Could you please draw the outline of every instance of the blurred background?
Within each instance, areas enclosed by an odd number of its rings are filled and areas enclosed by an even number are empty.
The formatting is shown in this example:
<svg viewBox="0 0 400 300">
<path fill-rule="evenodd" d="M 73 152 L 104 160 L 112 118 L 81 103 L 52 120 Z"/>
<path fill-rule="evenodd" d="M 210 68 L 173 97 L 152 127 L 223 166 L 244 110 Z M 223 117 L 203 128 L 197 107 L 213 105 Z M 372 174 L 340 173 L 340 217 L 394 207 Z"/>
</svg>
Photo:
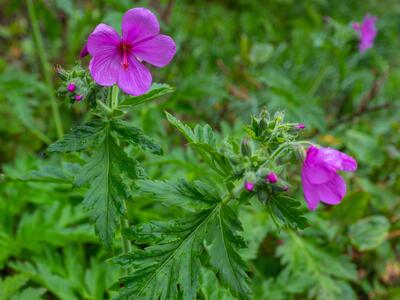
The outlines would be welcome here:
<svg viewBox="0 0 400 300">
<path fill-rule="evenodd" d="M 150 177 L 166 179 L 184 177 L 191 179 L 209 177 L 208 170 L 198 162 L 198 157 L 186 147 L 179 134 L 167 125 L 162 111 L 167 110 L 188 123 L 207 122 L 222 135 L 244 136 L 243 126 L 264 107 L 273 112 L 284 110 L 289 121 L 305 123 L 304 139 L 345 151 L 359 160 L 359 168 L 355 176 L 347 177 L 348 193 L 343 203 L 335 207 L 322 207 L 310 216 L 312 226 L 296 237 L 276 230 L 271 224 L 265 211 L 251 208 L 240 213 L 249 247 L 243 255 L 248 263 L 256 299 L 400 299 L 400 2 L 396 0 L 311 0 L 307 1 L 285 0 L 175 0 L 155 1 L 101 0 L 1 0 L 0 5 L 0 170 L 2 174 L 0 185 L 0 299 L 63 299 L 108 299 L 111 292 L 107 289 L 121 275 L 119 269 L 104 261 L 111 256 L 100 247 L 81 203 L 84 189 L 74 189 L 64 180 L 45 184 L 16 180 L 29 177 L 30 171 L 47 164 L 60 165 L 61 158 L 46 154 L 46 147 L 58 138 L 52 111 L 58 103 L 63 131 L 88 120 L 88 106 L 84 101 L 72 105 L 55 95 L 58 79 L 53 68 L 57 65 L 67 68 L 79 63 L 86 67 L 89 59 L 79 60 L 79 53 L 88 35 L 98 23 L 104 22 L 119 30 L 122 15 L 127 9 L 140 6 L 148 7 L 158 15 L 162 32 L 172 36 L 177 44 L 177 55 L 168 67 L 152 70 L 154 81 L 168 83 L 177 90 L 172 94 L 132 112 L 132 123 L 138 125 L 162 144 L 166 157 L 140 156 Z M 150 199 L 138 196 L 128 212 L 133 223 L 157 219 L 166 219 L 181 212 L 164 209 Z M 364 53 L 358 52 L 358 36 L 350 24 L 361 21 L 367 13 L 378 17 L 378 34 L 373 47 Z M 204 274 L 200 299 L 235 299 L 226 292 L 217 295 L 209 274 Z M 297 166 L 292 177 L 295 195 L 302 200 Z M 64 157 L 64 161 L 77 161 L 73 154 Z M 42 38 L 43 48 L 34 41 Z M 32 23 L 33 9 L 38 21 Z M 61 172 L 60 178 L 69 176 Z"/>
</svg>

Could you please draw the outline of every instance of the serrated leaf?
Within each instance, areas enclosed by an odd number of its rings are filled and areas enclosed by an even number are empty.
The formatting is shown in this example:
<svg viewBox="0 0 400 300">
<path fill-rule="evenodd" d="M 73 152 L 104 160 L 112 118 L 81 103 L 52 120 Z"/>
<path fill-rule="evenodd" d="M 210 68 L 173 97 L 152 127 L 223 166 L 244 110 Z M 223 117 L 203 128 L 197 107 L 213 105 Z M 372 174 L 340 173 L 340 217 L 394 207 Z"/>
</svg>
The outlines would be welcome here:
<svg viewBox="0 0 400 300">
<path fill-rule="evenodd" d="M 193 130 L 187 125 L 183 123 L 167 112 L 165 112 L 168 121 L 181 132 L 188 141 L 191 146 L 201 155 L 202 159 L 208 163 L 213 169 L 215 171 L 222 176 L 230 176 L 232 173 L 232 166 L 230 161 L 228 157 L 223 153 L 217 149 L 216 137 L 211 128 L 208 124 L 204 125 L 196 125 Z"/>
<path fill-rule="evenodd" d="M 143 103 L 151 101 L 162 96 L 173 92 L 174 90 L 172 87 L 167 84 L 162 84 L 154 83 L 146 94 L 140 96 L 134 97 L 126 97 L 124 101 L 118 106 L 121 108 L 125 108 L 134 107 Z"/>
<path fill-rule="evenodd" d="M 233 300 L 238 299 L 232 295 L 228 290 L 220 286 L 218 282 L 218 278 L 214 272 L 208 269 L 202 268 L 201 271 L 201 291 L 205 299 L 212 300 Z"/>
<path fill-rule="evenodd" d="M 301 204 L 296 200 L 286 196 L 278 195 L 280 196 L 273 197 L 267 201 L 267 205 L 270 211 L 272 218 L 276 221 L 275 215 L 279 219 L 279 223 L 280 223 L 285 227 L 296 229 L 304 229 L 307 225 L 307 219 L 303 215 L 304 211 L 300 208 Z"/>
<path fill-rule="evenodd" d="M 196 299 L 201 264 L 200 257 L 204 252 L 205 241 L 207 241 L 207 252 L 210 257 L 210 262 L 212 266 L 218 273 L 223 285 L 227 287 L 240 299 L 251 299 L 251 291 L 248 284 L 248 277 L 245 271 L 245 266 L 236 249 L 245 244 L 238 234 L 241 227 L 236 214 L 229 208 L 218 201 L 212 208 L 194 213 L 185 218 L 167 222 L 153 222 L 136 226 L 124 233 L 126 237 L 132 239 L 138 245 L 142 244 L 148 246 L 143 250 L 137 249 L 128 254 L 113 258 L 114 262 L 126 268 L 130 268 L 134 270 L 132 274 L 121 279 L 119 284 L 123 286 L 119 299 L 137 299 L 150 300 L 157 299 L 161 300 L 170 299 Z"/>
<path fill-rule="evenodd" d="M 126 122 L 122 120 L 116 119 L 111 121 L 111 128 L 118 136 L 122 140 L 130 144 L 134 145 L 139 146 L 144 149 L 149 151 L 154 154 L 161 155 L 163 154 L 161 147 L 153 141 L 153 139 L 144 134 L 142 130 L 130 125 Z"/>
<path fill-rule="evenodd" d="M 25 176 L 24 176 L 19 180 L 26 181 L 46 182 L 53 183 L 74 183 L 74 176 L 79 172 L 80 168 L 80 164 L 70 163 L 64 163 L 63 166 L 45 165 L 41 166 L 38 170 L 34 170 L 30 172 Z"/>
<path fill-rule="evenodd" d="M 212 205 L 220 201 L 220 198 L 217 191 L 211 186 L 200 181 L 195 181 L 190 183 L 182 179 L 176 183 L 154 180 L 140 180 L 136 182 L 142 192 L 146 193 L 150 193 L 156 196 L 160 200 L 164 202 L 164 204 L 173 205 L 184 208 L 191 211 L 202 209 L 208 209 Z"/>
<path fill-rule="evenodd" d="M 310 241 L 293 232 L 289 232 L 289 234 L 284 236 L 284 243 L 278 249 L 278 254 L 281 258 L 282 263 L 285 265 L 285 271 L 292 277 L 296 277 L 300 278 L 305 277 L 310 279 L 311 283 L 307 284 L 311 287 L 309 291 L 312 295 L 320 297 L 323 299 L 341 299 L 343 291 L 339 286 L 347 281 L 355 281 L 357 278 L 357 271 L 354 265 L 346 258 L 326 251 L 326 249 L 318 246 Z"/>
<path fill-rule="evenodd" d="M 177 299 L 182 292 L 184 299 L 195 299 L 199 279 L 200 263 L 199 256 L 203 250 L 202 244 L 210 218 L 214 215 L 216 209 L 213 209 L 194 214 L 187 218 L 181 220 L 169 222 L 158 222 L 134 228 L 132 233 L 128 236 L 137 237 L 134 242 L 138 243 L 159 242 L 155 245 L 149 246 L 143 250 L 135 250 L 129 254 L 123 255 L 113 259 L 114 263 L 119 264 L 124 267 L 131 266 L 134 268 L 134 272 L 130 275 L 123 278 L 120 281 L 123 287 L 119 299 L 137 299 L 150 300 L 157 299 L 161 300 L 170 299 Z"/>
<path fill-rule="evenodd" d="M 81 186 L 87 183 L 91 185 L 84 198 L 83 205 L 90 213 L 95 225 L 96 232 L 105 246 L 110 249 L 112 245 L 115 230 L 118 226 L 120 217 L 124 212 L 122 207 L 122 203 L 127 196 L 127 188 L 122 179 L 120 173 L 123 172 L 127 174 L 132 178 L 139 178 L 143 173 L 137 161 L 127 156 L 123 150 L 117 144 L 114 139 L 108 131 L 102 143 L 96 147 L 92 156 L 82 168 L 76 179 L 76 185 Z"/>
<path fill-rule="evenodd" d="M 229 288 L 232 293 L 240 299 L 252 299 L 251 294 L 251 290 L 249 286 L 249 278 L 245 271 L 246 267 L 244 262 L 237 252 L 237 248 L 242 248 L 246 246 L 243 240 L 237 233 L 242 230 L 241 225 L 235 213 L 227 206 L 219 206 L 215 215 L 209 224 L 207 241 L 209 245 L 208 253 L 210 257 L 210 263 L 219 273 L 223 284 Z"/>
<path fill-rule="evenodd" d="M 350 226 L 349 231 L 349 236 L 352 244 L 356 246 L 358 250 L 363 251 L 371 250 L 377 247 L 384 242 L 387 236 L 390 227 L 390 223 L 385 216 L 371 216 L 360 220 L 356 223 Z"/>
<path fill-rule="evenodd" d="M 105 136 L 105 123 L 100 120 L 96 120 L 81 126 L 77 126 L 72 128 L 69 133 L 65 134 L 64 137 L 48 147 L 47 152 L 71 152 L 84 150 L 97 145 L 97 144 L 101 143 Z"/>
<path fill-rule="evenodd" d="M 189 143 L 198 143 L 207 144 L 212 147 L 216 147 L 216 139 L 211 127 L 208 124 L 204 125 L 198 125 L 193 129 L 189 126 L 183 123 L 172 115 L 167 112 L 165 112 L 168 121 L 172 125 L 178 129 L 184 136 Z"/>
</svg>

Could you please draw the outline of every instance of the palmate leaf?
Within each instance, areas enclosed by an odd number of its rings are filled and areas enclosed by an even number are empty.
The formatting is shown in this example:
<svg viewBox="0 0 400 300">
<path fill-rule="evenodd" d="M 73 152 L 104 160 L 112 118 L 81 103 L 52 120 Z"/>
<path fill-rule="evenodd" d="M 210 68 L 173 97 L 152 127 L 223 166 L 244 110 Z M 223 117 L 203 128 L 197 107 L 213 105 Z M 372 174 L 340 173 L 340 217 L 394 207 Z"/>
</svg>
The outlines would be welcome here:
<svg viewBox="0 0 400 300">
<path fill-rule="evenodd" d="M 266 203 L 273 219 L 277 223 L 279 223 L 286 227 L 294 229 L 304 229 L 307 225 L 307 220 L 304 216 L 304 211 L 300 208 L 301 204 L 294 199 L 286 196 L 281 195 L 277 195 L 277 196 L 270 198 Z M 278 220 L 275 218 L 277 216 Z"/>
<path fill-rule="evenodd" d="M 122 179 L 120 173 L 124 172 L 131 178 L 138 178 L 143 175 L 143 171 L 137 161 L 127 156 L 123 149 L 118 146 L 113 136 L 107 131 L 101 144 L 96 147 L 92 156 L 82 168 L 76 179 L 76 185 L 81 186 L 85 184 L 90 184 L 90 188 L 86 194 L 83 202 L 84 206 L 90 213 L 95 224 L 96 232 L 99 236 L 101 241 L 107 248 L 111 248 L 115 231 L 119 223 L 119 218 L 124 212 L 122 206 L 122 202 L 127 196 L 127 188 Z"/>
<path fill-rule="evenodd" d="M 120 139 L 127 143 L 140 146 L 142 148 L 149 151 L 154 154 L 161 155 L 163 154 L 161 147 L 157 144 L 149 137 L 143 133 L 140 129 L 130 125 L 126 122 L 118 119 L 111 120 L 111 128 L 116 134 Z"/>
<path fill-rule="evenodd" d="M 77 126 L 72 128 L 69 133 L 65 134 L 63 138 L 48 147 L 47 152 L 71 152 L 84 150 L 97 145 L 104 139 L 105 135 L 105 127 L 106 123 L 101 120 L 96 120 L 81 126 Z"/>
<path fill-rule="evenodd" d="M 228 157 L 217 148 L 217 140 L 215 135 L 211 128 L 208 124 L 204 125 L 196 125 L 193 130 L 187 125 L 183 123 L 167 112 L 165 112 L 168 121 L 181 132 L 192 147 L 201 155 L 202 159 L 208 163 L 213 169 L 215 171 L 222 176 L 228 176 L 232 174 L 232 166 L 230 161 Z"/>
<path fill-rule="evenodd" d="M 135 250 L 128 254 L 115 258 L 114 262 L 124 267 L 132 267 L 133 273 L 121 279 L 120 283 L 122 287 L 119 299 L 142 299 L 146 300 L 161 299 L 177 299 L 181 297 L 185 299 L 196 299 L 201 265 L 200 256 L 207 254 L 212 269 L 220 275 L 222 283 L 239 299 L 252 299 L 244 263 L 238 253 L 238 248 L 244 246 L 244 241 L 237 235 L 241 228 L 236 213 L 220 200 L 219 195 L 211 190 L 204 189 L 205 185 L 199 182 L 189 183 L 168 184 L 158 181 L 148 181 L 148 185 L 144 187 L 144 191 L 154 193 L 161 196 L 174 195 L 185 201 L 204 201 L 208 208 L 195 212 L 191 212 L 188 217 L 168 222 L 153 222 L 137 226 L 124 233 L 126 237 L 134 240 L 137 245 L 143 244 L 147 246 L 144 250 Z"/>
</svg>

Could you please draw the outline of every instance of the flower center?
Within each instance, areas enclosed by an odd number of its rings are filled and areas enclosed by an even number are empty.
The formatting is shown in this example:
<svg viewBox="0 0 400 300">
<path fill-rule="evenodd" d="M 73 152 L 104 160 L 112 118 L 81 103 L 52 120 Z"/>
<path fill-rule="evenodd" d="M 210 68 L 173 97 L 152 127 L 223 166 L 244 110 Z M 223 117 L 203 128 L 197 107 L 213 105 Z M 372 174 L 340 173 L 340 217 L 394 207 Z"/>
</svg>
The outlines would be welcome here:
<svg viewBox="0 0 400 300">
<path fill-rule="evenodd" d="M 124 42 L 121 42 L 120 46 L 119 46 L 121 53 L 122 57 L 122 61 L 121 64 L 125 71 L 126 69 L 127 71 L 129 64 L 128 56 L 131 54 L 131 50 L 132 46 L 131 45 Z"/>
</svg>

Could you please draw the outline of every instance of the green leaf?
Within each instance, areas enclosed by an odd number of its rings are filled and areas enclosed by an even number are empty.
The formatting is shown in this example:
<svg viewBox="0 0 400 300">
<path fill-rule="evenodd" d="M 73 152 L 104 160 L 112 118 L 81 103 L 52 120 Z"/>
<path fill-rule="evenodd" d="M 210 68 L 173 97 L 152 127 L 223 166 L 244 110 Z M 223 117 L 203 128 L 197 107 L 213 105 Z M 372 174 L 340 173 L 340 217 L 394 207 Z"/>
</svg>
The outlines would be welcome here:
<svg viewBox="0 0 400 300">
<path fill-rule="evenodd" d="M 252 299 L 251 294 L 251 290 L 249 286 L 249 278 L 246 272 L 246 266 L 242 259 L 237 252 L 237 248 L 244 248 L 245 244 L 243 240 L 237 233 L 242 230 L 241 224 L 236 214 L 227 206 L 219 206 L 213 219 L 210 221 L 207 240 L 209 245 L 208 253 L 210 257 L 210 264 L 218 271 L 224 285 L 228 287 L 232 293 L 240 299 Z"/>
<path fill-rule="evenodd" d="M 188 125 L 184 124 L 179 120 L 172 115 L 167 112 L 165 112 L 168 121 L 172 125 L 178 129 L 184 136 L 189 143 L 193 143 L 206 144 L 214 148 L 216 147 L 216 138 L 211 128 L 208 124 L 204 125 L 196 125 L 193 131 Z"/>
<path fill-rule="evenodd" d="M 75 293 L 72 285 L 70 281 L 63 277 L 58 274 L 53 273 L 47 265 L 41 262 L 34 264 L 27 262 L 21 262 L 17 261 L 10 264 L 11 268 L 20 272 L 30 277 L 34 281 L 44 286 L 49 289 L 52 293 L 60 299 L 65 300 L 79 300 Z"/>
<path fill-rule="evenodd" d="M 195 181 L 190 183 L 182 179 L 176 183 L 154 180 L 140 180 L 136 182 L 142 192 L 155 195 L 157 199 L 163 201 L 165 204 L 178 206 L 191 211 L 202 209 L 207 209 L 216 203 L 220 201 L 220 197 L 217 191 L 211 186 L 200 181 Z"/>
<path fill-rule="evenodd" d="M 339 256 L 326 251 L 325 247 L 320 247 L 308 240 L 293 232 L 288 232 L 290 234 L 284 235 L 284 243 L 278 249 L 278 254 L 281 258 L 282 263 L 286 266 L 284 272 L 288 272 L 288 275 L 293 278 L 307 278 L 310 280 L 308 292 L 315 297 L 323 299 L 343 299 L 344 290 L 340 287 L 348 281 L 353 281 L 357 280 L 357 271 L 354 265 L 345 257 Z M 287 280 L 290 281 L 289 277 Z"/>
<path fill-rule="evenodd" d="M 71 129 L 69 133 L 65 134 L 62 139 L 53 144 L 48 147 L 48 152 L 71 152 L 85 150 L 98 144 L 101 143 L 105 136 L 105 123 L 100 120 L 96 120 L 88 123 L 82 126 L 77 126 Z"/>
<path fill-rule="evenodd" d="M 126 97 L 125 100 L 118 106 L 121 108 L 135 107 L 136 106 L 153 100 L 162 96 L 173 92 L 174 90 L 172 87 L 167 84 L 162 84 L 154 83 L 146 94 L 140 96 L 134 97 Z"/>
<path fill-rule="evenodd" d="M 218 281 L 216 274 L 212 271 L 208 269 L 202 268 L 201 271 L 201 293 L 203 294 L 204 298 L 204 299 L 213 300 L 234 300 L 238 298 L 233 297 L 231 293 L 226 289 L 221 286 Z"/>
<path fill-rule="evenodd" d="M 178 299 L 178 295 L 183 294 L 184 299 L 195 299 L 199 280 L 200 262 L 199 256 L 203 250 L 202 244 L 207 228 L 207 224 L 212 216 L 216 213 L 213 209 L 194 214 L 187 218 L 176 221 L 166 222 L 156 222 L 140 226 L 133 228 L 129 236 L 137 237 L 135 240 L 136 244 L 154 242 L 159 242 L 157 244 L 149 246 L 143 250 L 135 250 L 131 253 L 114 258 L 113 261 L 123 267 L 133 266 L 134 272 L 130 275 L 125 277 L 120 280 L 123 287 L 119 299 L 134 299 L 151 300 L 158 299 L 162 300 L 169 299 Z"/>
<path fill-rule="evenodd" d="M 161 155 L 163 154 L 161 147 L 157 144 L 149 137 L 143 133 L 143 131 L 138 128 L 132 126 L 122 120 L 116 119 L 111 121 L 111 128 L 117 135 L 120 139 L 128 143 L 136 146 L 137 145 L 144 149 L 149 151 L 154 154 Z"/>
<path fill-rule="evenodd" d="M 167 118 L 169 122 L 181 132 L 188 141 L 192 147 L 196 149 L 201 156 L 203 160 L 207 162 L 213 169 L 215 171 L 222 176 L 226 177 L 231 175 L 233 169 L 230 161 L 228 157 L 223 153 L 217 149 L 217 140 L 215 135 L 211 128 L 208 124 L 204 125 L 196 125 L 193 130 L 187 125 L 183 123 L 167 112 L 165 112 Z"/>
<path fill-rule="evenodd" d="M 46 182 L 51 183 L 73 183 L 75 175 L 79 172 L 80 168 L 80 164 L 70 163 L 63 163 L 63 166 L 45 165 L 41 166 L 38 170 L 34 170 L 30 172 L 25 176 L 24 176 L 19 180 L 26 181 Z"/>
<path fill-rule="evenodd" d="M 21 274 L 17 274 L 17 275 L 6 277 L 4 279 L 0 278 L 0 298 L 1 300 L 5 300 L 10 298 L 20 290 L 23 288 L 30 278 L 25 275 Z"/>
<path fill-rule="evenodd" d="M 304 212 L 300 207 L 301 205 L 299 202 L 292 198 L 286 196 L 278 195 L 273 197 L 266 202 L 271 214 L 271 216 L 276 223 L 280 223 L 285 227 L 296 229 L 304 229 L 307 225 L 307 219 L 303 216 Z M 278 220 L 274 217 L 277 216 Z"/>
<path fill-rule="evenodd" d="M 124 213 L 122 202 L 128 197 L 127 188 L 122 179 L 120 173 L 122 172 L 126 174 L 131 178 L 138 178 L 142 176 L 143 172 L 137 161 L 127 156 L 123 149 L 118 146 L 116 141 L 108 131 L 102 143 L 98 145 L 94 151 L 93 155 L 82 168 L 76 179 L 76 185 L 81 186 L 86 183 L 90 184 L 90 188 L 86 194 L 83 202 L 84 206 L 90 213 L 95 224 L 96 232 L 105 246 L 110 249 L 113 241 L 114 233 L 119 224 L 119 219 Z"/>
<path fill-rule="evenodd" d="M 179 299 L 182 295 L 184 299 L 196 299 L 197 290 L 199 283 L 199 276 L 202 267 L 200 257 L 204 252 L 205 243 L 212 267 L 218 272 L 222 284 L 230 289 L 232 293 L 240 299 L 251 299 L 251 291 L 248 284 L 248 277 L 245 271 L 245 265 L 238 253 L 238 248 L 245 245 L 238 233 L 242 228 L 234 211 L 219 201 L 212 208 L 191 214 L 185 218 L 167 222 L 153 222 L 136 226 L 124 232 L 125 236 L 133 240 L 138 245 L 147 245 L 144 250 L 137 249 L 128 254 L 122 255 L 113 259 L 114 262 L 125 268 L 133 268 L 133 273 L 121 279 L 119 285 L 123 286 L 119 299 L 141 299 L 146 300 L 161 299 Z"/>
<path fill-rule="evenodd" d="M 374 249 L 383 243 L 387 236 L 390 226 L 390 222 L 383 216 L 371 216 L 360 220 L 356 223 L 350 226 L 349 231 L 349 236 L 352 243 L 358 250 L 362 251 L 366 251 Z"/>
</svg>

